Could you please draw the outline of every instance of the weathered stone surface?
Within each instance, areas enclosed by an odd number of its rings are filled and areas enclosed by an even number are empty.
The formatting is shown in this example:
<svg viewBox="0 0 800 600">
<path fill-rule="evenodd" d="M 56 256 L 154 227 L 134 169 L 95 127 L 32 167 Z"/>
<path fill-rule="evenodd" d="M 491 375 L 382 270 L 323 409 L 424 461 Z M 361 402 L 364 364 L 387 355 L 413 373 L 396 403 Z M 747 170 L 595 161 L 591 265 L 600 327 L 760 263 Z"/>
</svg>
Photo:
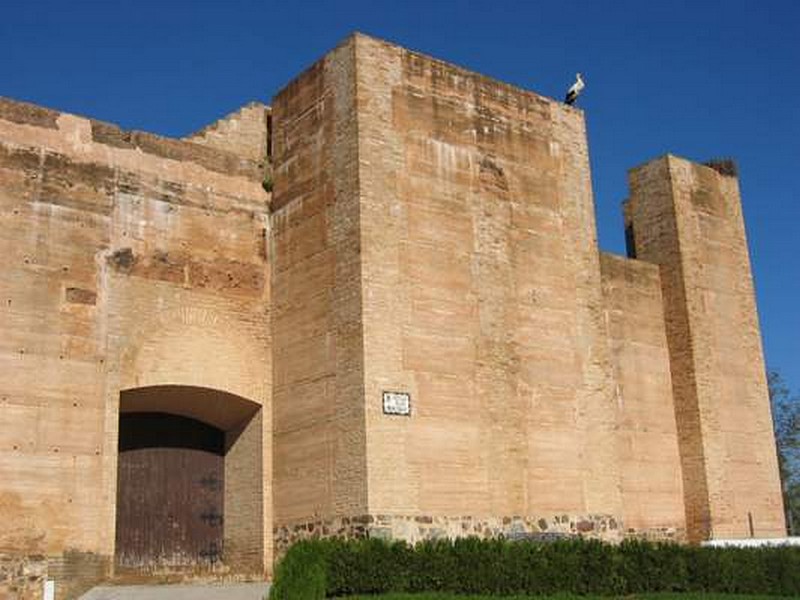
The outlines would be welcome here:
<svg viewBox="0 0 800 600">
<path fill-rule="evenodd" d="M 271 220 L 272 343 L 282 349 L 273 360 L 273 396 L 275 455 L 275 524 L 301 520 L 314 523 L 316 515 L 330 517 L 367 514 L 367 467 L 363 364 L 360 211 L 355 48 L 351 39 L 316 64 L 276 96 L 272 105 L 275 128 L 273 154 L 274 191 Z"/>
<path fill-rule="evenodd" d="M 682 530 L 666 527 L 644 531 L 636 530 L 621 531 L 618 521 L 610 515 L 552 515 L 547 518 L 529 516 L 500 517 L 409 515 L 360 515 L 355 517 L 337 517 L 309 522 L 288 523 L 274 528 L 276 556 L 282 556 L 291 544 L 301 540 L 335 536 L 349 539 L 369 537 L 384 539 L 401 539 L 413 543 L 428 539 L 469 537 L 490 538 L 503 537 L 509 539 L 552 539 L 574 536 L 618 542 L 623 536 L 666 541 L 680 541 L 684 539 Z"/>
<path fill-rule="evenodd" d="M 614 362 L 619 423 L 618 437 L 623 507 L 622 514 L 626 529 L 633 533 L 668 528 L 683 535 L 686 529 L 683 486 L 672 389 L 668 346 L 664 320 L 664 309 L 659 268 L 655 265 L 602 253 L 601 264 L 608 336 Z"/>
<path fill-rule="evenodd" d="M 7 554 L 0 552 L 0 598 L 5 598 L 17 600 L 41 600 L 44 583 L 47 578 L 47 558 L 42 555 L 33 555 Z"/>
<path fill-rule="evenodd" d="M 700 165 L 669 155 L 630 171 L 631 196 L 626 213 L 634 235 L 637 257 L 660 266 L 685 499 L 688 533 L 692 541 L 717 537 L 779 537 L 785 533 L 785 527 L 762 348 L 737 179 Z"/>
<path fill-rule="evenodd" d="M 620 515 L 619 467 L 615 442 L 616 420 L 612 366 L 605 331 L 585 129 L 582 114 L 559 103 L 380 41 L 358 36 L 354 40 L 358 62 L 358 122 L 365 384 L 370 511 L 387 512 L 399 506 L 424 514 L 539 514 L 560 511 Z M 414 417 L 406 420 L 383 415 L 380 400 L 383 389 L 410 391 L 414 404 Z"/>
<path fill-rule="evenodd" d="M 264 165 L 269 153 L 271 108 L 259 102 L 252 102 L 184 139 L 199 144 L 226 151 L 259 164 Z"/>
<path fill-rule="evenodd" d="M 48 128 L 57 129 L 56 121 L 59 115 L 57 111 L 31 104 L 0 97 L 0 119 L 16 123 Z"/>
<path fill-rule="evenodd" d="M 226 535 L 231 559 L 239 571 L 263 574 L 271 565 L 271 439 L 269 396 L 268 266 L 264 249 L 269 197 L 261 187 L 261 169 L 231 152 L 145 134 L 126 134 L 86 119 L 3 100 L 0 105 L 0 249 L 2 253 L 0 335 L 0 510 L 5 525 L 0 532 L 0 550 L 16 557 L 39 553 L 63 598 L 109 574 L 114 555 L 117 437 L 120 390 L 157 385 L 189 385 L 229 391 L 268 408 L 230 443 L 227 468 L 231 493 Z"/>
<path fill-rule="evenodd" d="M 66 302 L 76 304 L 95 305 L 97 300 L 97 293 L 93 291 L 77 287 L 67 287 L 65 290 L 65 298 Z"/>
<path fill-rule="evenodd" d="M 195 162 L 209 170 L 261 180 L 262 172 L 261 161 L 250 160 L 232 153 L 189 140 L 185 141 L 165 138 L 144 132 L 132 131 L 123 131 L 113 124 L 91 121 L 91 131 L 93 141 L 123 149 L 132 150 L 178 161 Z"/>
<path fill-rule="evenodd" d="M 261 577 L 293 540 L 322 536 L 422 539 L 465 536 L 549 539 L 573 534 L 618 541 L 627 536 L 674 540 L 750 536 L 781 536 L 784 530 L 759 331 L 736 177 L 669 156 L 633 170 L 625 220 L 636 261 L 598 253 L 584 118 L 578 110 L 437 60 L 355 34 L 278 93 L 271 108 L 252 103 L 184 140 L 169 139 L 0 98 L 0 498 L 2 574 L 16 586 L 30 573 L 35 588 L 46 573 L 74 590 L 109 574 L 114 557 L 119 414 L 123 396 L 133 403 L 122 410 L 171 410 L 224 428 L 225 437 L 224 577 Z M 409 393 L 410 416 L 383 414 L 383 391 Z M 270 172 L 273 193 L 261 186 Z M 181 397 L 178 387 L 202 391 Z"/>
</svg>

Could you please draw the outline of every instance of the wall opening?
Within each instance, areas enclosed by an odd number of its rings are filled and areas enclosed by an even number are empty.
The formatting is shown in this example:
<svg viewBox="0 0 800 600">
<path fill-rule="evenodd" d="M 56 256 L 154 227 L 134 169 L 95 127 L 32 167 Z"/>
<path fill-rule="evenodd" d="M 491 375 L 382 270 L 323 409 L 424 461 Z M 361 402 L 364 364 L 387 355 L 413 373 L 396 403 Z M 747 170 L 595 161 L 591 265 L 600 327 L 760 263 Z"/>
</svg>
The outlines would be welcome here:
<svg viewBox="0 0 800 600">
<path fill-rule="evenodd" d="M 264 570 L 264 514 L 263 454 L 261 405 L 219 390 L 189 386 L 152 386 L 123 391 L 120 400 L 115 552 L 116 573 L 161 576 L 172 572 L 185 577 L 235 573 L 261 574 Z"/>
<path fill-rule="evenodd" d="M 632 224 L 626 224 L 625 229 L 625 239 L 626 253 L 627 257 L 632 259 L 636 259 L 636 250 L 634 230 Z"/>
</svg>

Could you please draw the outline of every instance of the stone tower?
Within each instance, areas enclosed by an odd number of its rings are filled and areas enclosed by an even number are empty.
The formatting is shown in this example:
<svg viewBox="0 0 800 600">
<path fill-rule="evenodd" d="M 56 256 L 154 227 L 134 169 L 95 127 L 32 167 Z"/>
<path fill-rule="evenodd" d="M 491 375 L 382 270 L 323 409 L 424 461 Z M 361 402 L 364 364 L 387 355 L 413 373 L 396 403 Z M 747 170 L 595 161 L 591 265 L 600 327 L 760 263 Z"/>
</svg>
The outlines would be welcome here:
<svg viewBox="0 0 800 600">
<path fill-rule="evenodd" d="M 626 224 L 636 258 L 660 265 L 685 495 L 688 534 L 691 540 L 745 536 L 770 537 L 786 532 L 760 334 L 737 177 L 669 155 L 630 171 L 630 198 L 626 207 Z"/>
<path fill-rule="evenodd" d="M 288 533 L 326 528 L 418 539 L 435 530 L 458 534 L 509 530 L 512 519 L 519 532 L 580 525 L 584 531 L 616 537 L 622 520 L 613 372 L 607 341 L 585 128 L 582 113 L 559 103 L 378 40 L 356 34 L 288 86 L 274 101 L 273 296 L 273 343 L 284 350 L 274 356 L 275 474 L 275 519 Z M 411 415 L 386 415 L 380 400 L 387 390 L 410 394 Z"/>
</svg>

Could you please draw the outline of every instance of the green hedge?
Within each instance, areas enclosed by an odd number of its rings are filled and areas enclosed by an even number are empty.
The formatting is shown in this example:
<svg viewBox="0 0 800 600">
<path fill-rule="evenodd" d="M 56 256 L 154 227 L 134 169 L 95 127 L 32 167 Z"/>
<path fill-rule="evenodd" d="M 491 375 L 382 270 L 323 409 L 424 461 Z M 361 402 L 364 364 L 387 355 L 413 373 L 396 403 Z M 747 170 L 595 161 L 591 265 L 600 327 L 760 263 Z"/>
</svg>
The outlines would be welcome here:
<svg viewBox="0 0 800 600">
<path fill-rule="evenodd" d="M 270 600 L 287 600 L 324 598 L 327 592 L 326 588 L 327 572 L 326 556 L 321 544 L 313 542 L 295 544 L 277 566 L 274 581 L 270 591 Z M 331 544 L 324 544 L 326 550 Z"/>
<path fill-rule="evenodd" d="M 613 545 L 591 540 L 574 539 L 551 542 L 464 539 L 428 541 L 411 546 L 403 542 L 389 542 L 373 539 L 343 541 L 334 539 L 301 542 L 292 546 L 278 566 L 270 600 L 317 600 L 325 597 L 394 592 L 447 592 L 463 594 L 511 595 L 520 594 L 540 595 L 560 593 L 618 595 L 646 592 L 709 592 L 800 596 L 800 547 L 762 548 L 711 548 L 631 541 Z"/>
</svg>

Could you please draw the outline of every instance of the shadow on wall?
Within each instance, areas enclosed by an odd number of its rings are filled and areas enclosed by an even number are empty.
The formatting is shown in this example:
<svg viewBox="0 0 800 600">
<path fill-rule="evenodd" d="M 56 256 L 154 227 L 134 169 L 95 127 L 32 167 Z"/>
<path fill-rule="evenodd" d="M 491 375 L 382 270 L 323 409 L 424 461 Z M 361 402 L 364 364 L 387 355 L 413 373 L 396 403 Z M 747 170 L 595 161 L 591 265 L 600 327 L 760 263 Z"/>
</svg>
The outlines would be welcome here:
<svg viewBox="0 0 800 600">
<path fill-rule="evenodd" d="M 161 385 L 122 391 L 120 401 L 115 552 L 115 572 L 118 577 L 159 578 L 167 576 L 188 580 L 196 576 L 220 576 L 233 573 L 261 575 L 264 569 L 263 486 L 263 453 L 261 405 L 228 392 L 193 386 Z"/>
</svg>

